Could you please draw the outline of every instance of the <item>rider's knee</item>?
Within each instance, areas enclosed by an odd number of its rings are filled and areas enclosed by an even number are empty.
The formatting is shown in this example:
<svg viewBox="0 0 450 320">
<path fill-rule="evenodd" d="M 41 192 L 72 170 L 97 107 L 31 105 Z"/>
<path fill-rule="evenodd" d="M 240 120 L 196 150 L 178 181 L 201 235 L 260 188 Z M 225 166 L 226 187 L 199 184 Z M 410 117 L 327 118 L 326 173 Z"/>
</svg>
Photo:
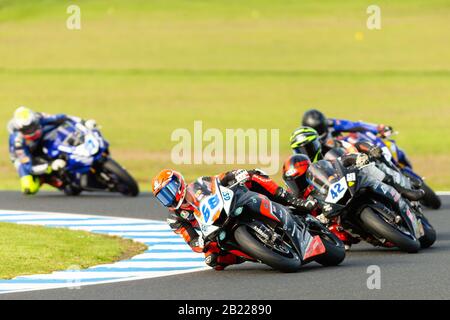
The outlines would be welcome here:
<svg viewBox="0 0 450 320">
<path fill-rule="evenodd" d="M 40 186 L 40 183 L 38 179 L 30 175 L 21 178 L 21 189 L 23 194 L 28 195 L 32 195 L 36 194 L 39 190 Z"/>
</svg>

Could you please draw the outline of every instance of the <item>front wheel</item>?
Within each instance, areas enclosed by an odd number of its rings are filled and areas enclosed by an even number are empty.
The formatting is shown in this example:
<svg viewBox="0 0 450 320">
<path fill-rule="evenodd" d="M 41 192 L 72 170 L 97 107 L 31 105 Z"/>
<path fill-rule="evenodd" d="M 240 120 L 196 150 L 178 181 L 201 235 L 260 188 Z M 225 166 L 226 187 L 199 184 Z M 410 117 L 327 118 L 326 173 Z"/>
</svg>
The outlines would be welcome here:
<svg viewBox="0 0 450 320">
<path fill-rule="evenodd" d="M 329 232 L 320 235 L 321 240 L 325 247 L 326 251 L 325 253 L 319 256 L 315 260 L 316 262 L 324 266 L 335 266 L 340 264 L 345 258 L 346 254 L 344 245 L 340 239 L 336 237 L 333 233 Z"/>
<path fill-rule="evenodd" d="M 425 194 L 423 198 L 422 198 L 420 202 L 425 206 L 429 208 L 437 210 L 438 209 L 440 209 L 441 205 L 442 205 L 440 197 L 426 184 L 424 183 L 422 187 L 422 188 L 425 192 Z"/>
<path fill-rule="evenodd" d="M 103 171 L 109 176 L 113 179 L 116 186 L 117 191 L 126 196 L 130 196 L 135 197 L 139 195 L 139 188 L 137 183 L 133 177 L 121 166 L 116 161 L 110 158 L 103 164 Z"/>
<path fill-rule="evenodd" d="M 390 224 L 379 216 L 372 208 L 366 207 L 361 213 L 360 217 L 366 229 L 375 235 L 377 235 L 382 238 L 383 238 L 392 243 L 400 249 L 409 253 L 415 253 L 419 251 L 420 247 L 420 242 L 409 235 L 402 232 L 397 228 Z"/>
<path fill-rule="evenodd" d="M 437 237 L 436 232 L 432 225 L 429 223 L 428 219 L 422 216 L 422 217 L 417 218 L 421 221 L 424 231 L 424 235 L 420 238 L 419 239 L 421 246 L 421 248 L 428 248 L 432 246 L 436 240 Z"/>
<path fill-rule="evenodd" d="M 234 234 L 236 241 L 242 250 L 245 253 L 252 257 L 277 270 L 284 272 L 294 272 L 298 271 L 302 264 L 300 257 L 297 254 L 292 248 L 290 250 L 287 246 L 283 247 L 288 250 L 284 253 L 281 251 L 270 248 L 262 243 L 261 241 L 252 229 L 244 225 L 237 228 Z"/>
<path fill-rule="evenodd" d="M 63 191 L 66 196 L 70 196 L 74 197 L 79 196 L 82 192 L 83 190 L 74 186 L 68 185 L 64 187 Z"/>
</svg>

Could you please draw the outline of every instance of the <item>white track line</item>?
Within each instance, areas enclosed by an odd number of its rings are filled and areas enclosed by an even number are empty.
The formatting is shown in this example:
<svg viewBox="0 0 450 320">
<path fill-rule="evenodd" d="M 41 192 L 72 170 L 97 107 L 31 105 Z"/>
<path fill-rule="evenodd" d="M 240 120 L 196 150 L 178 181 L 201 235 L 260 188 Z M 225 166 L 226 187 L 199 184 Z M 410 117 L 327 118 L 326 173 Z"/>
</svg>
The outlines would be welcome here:
<svg viewBox="0 0 450 320">
<path fill-rule="evenodd" d="M 181 237 L 174 234 L 166 223 L 159 221 L 87 215 L 60 213 L 0 210 L 0 222 L 4 222 L 52 227 L 60 227 L 77 230 L 93 231 L 97 233 L 116 235 L 146 244 L 150 247 L 146 252 L 124 261 L 92 267 L 84 270 L 75 270 L 57 271 L 49 274 L 22 276 L 9 280 L 0 280 L 0 294 L 9 293 L 50 289 L 78 287 L 90 285 L 139 280 L 205 270 L 207 269 L 201 254 L 194 253 Z"/>
</svg>

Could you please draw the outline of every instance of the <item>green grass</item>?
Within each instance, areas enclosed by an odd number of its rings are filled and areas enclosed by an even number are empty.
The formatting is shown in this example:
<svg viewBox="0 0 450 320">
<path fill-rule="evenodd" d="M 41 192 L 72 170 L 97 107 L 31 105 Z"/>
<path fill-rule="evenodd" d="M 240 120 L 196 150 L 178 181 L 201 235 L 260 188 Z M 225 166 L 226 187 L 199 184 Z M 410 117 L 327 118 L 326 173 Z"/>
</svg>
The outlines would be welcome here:
<svg viewBox="0 0 450 320">
<path fill-rule="evenodd" d="M 5 223 L 0 223 L 0 279 L 10 279 L 17 276 L 35 274 L 45 274 L 55 271 L 71 269 L 78 270 L 101 264 L 109 263 L 128 258 L 143 252 L 147 247 L 143 244 L 119 238 L 92 234 L 82 231 L 73 231 L 65 229 L 21 225 Z"/>
<path fill-rule="evenodd" d="M 450 6 L 447 1 L 376 1 L 382 10 L 382 31 L 366 30 L 366 9 L 371 1 L 237 1 L 202 0 L 120 1 L 77 1 L 82 10 L 82 31 L 68 31 L 65 27 L 65 1 L 0 1 L 0 122 L 6 123 L 16 106 L 23 104 L 48 112 L 64 112 L 98 120 L 111 143 L 113 155 L 131 171 L 148 191 L 150 178 L 160 169 L 173 166 L 170 157 L 171 146 L 170 135 L 175 128 L 192 128 L 194 120 L 204 120 L 204 128 L 279 128 L 281 136 L 281 160 L 289 154 L 288 136 L 299 123 L 303 111 L 311 107 L 321 108 L 328 116 L 391 124 L 399 131 L 398 141 L 417 165 L 417 171 L 426 176 L 434 188 L 450 188 L 450 125 L 450 57 L 449 28 Z M 6 131 L 0 133 L 0 148 L 5 150 L 0 160 L 1 188 L 17 188 L 17 178 L 7 156 Z M 234 166 L 218 166 L 192 165 L 179 167 L 188 179 L 228 169 Z M 363 32 L 363 40 L 358 41 L 354 35 Z"/>
</svg>

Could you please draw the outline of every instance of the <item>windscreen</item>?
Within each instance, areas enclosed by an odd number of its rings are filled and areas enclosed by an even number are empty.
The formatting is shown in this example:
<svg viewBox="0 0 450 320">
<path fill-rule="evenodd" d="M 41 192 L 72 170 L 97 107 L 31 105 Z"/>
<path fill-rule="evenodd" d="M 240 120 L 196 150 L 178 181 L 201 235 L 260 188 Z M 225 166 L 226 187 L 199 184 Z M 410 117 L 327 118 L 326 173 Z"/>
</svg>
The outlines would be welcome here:
<svg viewBox="0 0 450 320">
<path fill-rule="evenodd" d="M 307 174 L 307 178 L 310 184 L 323 195 L 327 195 L 330 185 L 336 182 L 341 178 L 337 171 L 331 162 L 325 160 L 321 160 L 316 163 L 312 164 L 308 170 Z"/>
</svg>

